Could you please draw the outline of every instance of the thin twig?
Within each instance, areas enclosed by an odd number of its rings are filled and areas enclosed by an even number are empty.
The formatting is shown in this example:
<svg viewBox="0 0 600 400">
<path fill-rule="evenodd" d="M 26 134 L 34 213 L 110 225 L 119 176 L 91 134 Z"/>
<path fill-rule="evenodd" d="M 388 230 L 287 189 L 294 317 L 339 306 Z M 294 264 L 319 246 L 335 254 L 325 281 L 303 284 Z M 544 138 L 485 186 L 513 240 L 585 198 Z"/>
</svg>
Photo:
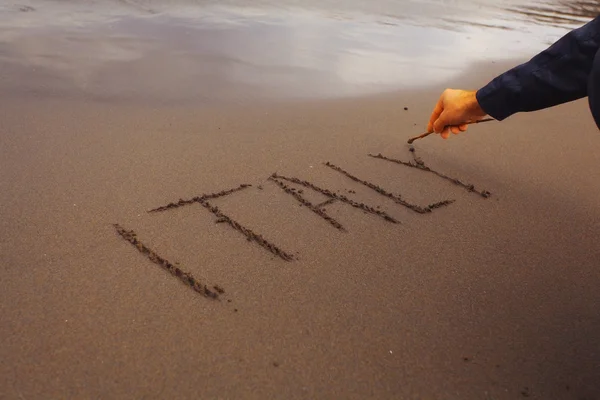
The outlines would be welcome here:
<svg viewBox="0 0 600 400">
<path fill-rule="evenodd" d="M 408 140 L 408 144 L 412 144 L 415 140 L 424 138 L 428 136 L 434 132 L 426 132 L 422 134 L 414 137 L 413 137 Z M 495 119 L 491 118 L 485 118 L 487 119 L 483 119 L 476 121 L 464 123 L 467 124 L 475 124 L 485 122 L 492 121 Z M 443 129 L 447 129 L 451 126 L 447 126 Z"/>
</svg>

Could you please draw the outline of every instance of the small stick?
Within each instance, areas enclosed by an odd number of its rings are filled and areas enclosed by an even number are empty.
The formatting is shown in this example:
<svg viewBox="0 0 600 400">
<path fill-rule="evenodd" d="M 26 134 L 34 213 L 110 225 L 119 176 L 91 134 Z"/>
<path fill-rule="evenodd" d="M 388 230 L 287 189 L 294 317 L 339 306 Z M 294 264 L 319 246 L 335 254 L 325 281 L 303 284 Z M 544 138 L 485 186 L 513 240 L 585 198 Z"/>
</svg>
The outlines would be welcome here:
<svg viewBox="0 0 600 400">
<path fill-rule="evenodd" d="M 411 138 L 408 140 L 408 144 L 412 144 L 415 140 L 423 138 L 428 136 L 434 132 L 426 132 L 418 136 Z M 485 122 L 492 121 L 495 119 L 493 118 L 485 118 L 487 119 L 482 119 L 477 121 L 465 123 L 468 124 L 475 124 Z"/>
</svg>

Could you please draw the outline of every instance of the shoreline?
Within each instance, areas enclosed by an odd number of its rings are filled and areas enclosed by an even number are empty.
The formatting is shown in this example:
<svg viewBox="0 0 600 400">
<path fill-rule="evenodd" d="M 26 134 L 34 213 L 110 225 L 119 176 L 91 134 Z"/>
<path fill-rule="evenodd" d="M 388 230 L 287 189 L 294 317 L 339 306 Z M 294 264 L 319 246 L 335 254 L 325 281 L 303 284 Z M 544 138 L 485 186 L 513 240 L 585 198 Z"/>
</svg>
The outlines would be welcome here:
<svg viewBox="0 0 600 400">
<path fill-rule="evenodd" d="M 502 32 L 502 42 L 494 30 L 465 24 L 458 31 L 445 26 L 401 24 L 381 25 L 373 21 L 348 20 L 322 15 L 309 18 L 282 11 L 284 16 L 270 19 L 263 15 L 245 15 L 242 8 L 235 12 L 178 20 L 166 16 L 147 18 L 126 14 L 93 23 L 88 21 L 95 13 L 83 13 L 84 21 L 77 23 L 70 14 L 52 17 L 53 7 L 47 6 L 38 11 L 20 12 L 14 23 L 0 21 L 0 56 L 3 66 L 0 86 L 5 96 L 69 97 L 75 100 L 95 100 L 109 102 L 153 101 L 158 105 L 193 103 L 252 103 L 256 101 L 276 102 L 283 98 L 304 101 L 375 96 L 383 93 L 417 91 L 460 80 L 467 70 L 480 70 L 483 65 L 497 71 L 496 64 L 507 65 L 518 59 L 528 58 L 547 47 L 546 41 L 565 33 L 550 27 L 523 32 L 521 25 Z"/>
</svg>

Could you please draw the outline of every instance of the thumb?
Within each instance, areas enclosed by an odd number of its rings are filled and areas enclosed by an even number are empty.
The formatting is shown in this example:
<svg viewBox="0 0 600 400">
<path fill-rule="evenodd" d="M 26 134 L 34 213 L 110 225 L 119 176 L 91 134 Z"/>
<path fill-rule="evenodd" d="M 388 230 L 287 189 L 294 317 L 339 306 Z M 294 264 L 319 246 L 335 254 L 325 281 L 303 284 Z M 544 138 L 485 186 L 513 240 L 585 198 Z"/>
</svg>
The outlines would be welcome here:
<svg viewBox="0 0 600 400">
<path fill-rule="evenodd" d="M 433 128 L 434 132 L 439 133 L 441 133 L 448 124 L 448 116 L 446 112 L 445 111 L 440 114 L 440 115 L 435 122 L 434 121 Z"/>
</svg>

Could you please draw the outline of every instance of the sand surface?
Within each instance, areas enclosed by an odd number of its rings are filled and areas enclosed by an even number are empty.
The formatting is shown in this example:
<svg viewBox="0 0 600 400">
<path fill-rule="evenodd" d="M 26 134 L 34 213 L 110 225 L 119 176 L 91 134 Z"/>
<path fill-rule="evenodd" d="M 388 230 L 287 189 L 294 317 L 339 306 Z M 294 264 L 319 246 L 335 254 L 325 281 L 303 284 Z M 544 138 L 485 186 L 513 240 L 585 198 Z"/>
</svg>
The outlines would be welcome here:
<svg viewBox="0 0 600 400">
<path fill-rule="evenodd" d="M 211 103 L 211 80 L 205 80 L 210 89 L 190 101 L 160 103 L 128 89 L 130 75 L 108 68 L 102 76 L 123 98 L 79 95 L 57 75 L 22 68 L 7 58 L 0 81 L 0 323 L 0 399 L 218 398 L 537 399 L 600 399 L 600 252 L 597 242 L 600 226 L 600 136 L 583 100 L 544 111 L 472 127 L 468 133 L 444 141 L 434 136 L 416 142 L 414 155 L 405 140 L 422 132 L 443 85 L 346 99 L 288 100 L 248 97 L 236 84 L 224 89 L 243 94 L 235 104 Z M 475 66 L 450 83 L 454 87 L 477 88 L 508 66 L 488 61 Z M 426 171 L 373 157 L 368 154 L 414 163 L 415 154 L 430 168 L 492 194 L 486 198 Z M 171 78 L 156 83 L 156 94 L 171 86 L 174 95 L 185 91 L 174 68 Z M 157 264 L 194 276 L 197 292 Z M 149 65 L 140 82 L 147 82 L 166 65 Z M 210 199 L 201 196 L 242 186 L 252 185 L 225 196 Z M 452 204 L 423 213 L 414 211 L 448 199 Z M 151 213 L 152 209 L 182 200 L 182 206 Z M 272 173 L 308 184 L 269 180 Z M 134 245 L 119 235 L 114 224 L 138 235 L 125 234 Z M 323 163 L 336 165 L 366 185 Z M 72 64 L 59 62 L 68 73 Z"/>
</svg>

